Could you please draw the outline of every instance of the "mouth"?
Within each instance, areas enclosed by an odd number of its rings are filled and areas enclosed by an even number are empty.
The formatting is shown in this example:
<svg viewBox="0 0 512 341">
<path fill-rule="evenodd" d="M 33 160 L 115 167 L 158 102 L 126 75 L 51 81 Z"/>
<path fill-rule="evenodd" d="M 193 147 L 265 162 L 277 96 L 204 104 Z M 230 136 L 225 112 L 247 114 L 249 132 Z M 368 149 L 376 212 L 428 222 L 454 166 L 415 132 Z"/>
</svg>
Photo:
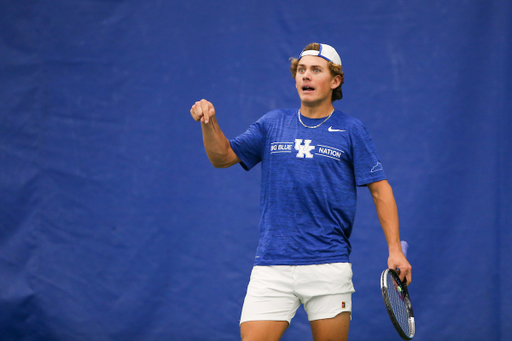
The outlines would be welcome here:
<svg viewBox="0 0 512 341">
<path fill-rule="evenodd" d="M 310 92 L 315 90 L 316 89 L 310 86 L 303 86 L 302 89 L 303 92 Z"/>
</svg>

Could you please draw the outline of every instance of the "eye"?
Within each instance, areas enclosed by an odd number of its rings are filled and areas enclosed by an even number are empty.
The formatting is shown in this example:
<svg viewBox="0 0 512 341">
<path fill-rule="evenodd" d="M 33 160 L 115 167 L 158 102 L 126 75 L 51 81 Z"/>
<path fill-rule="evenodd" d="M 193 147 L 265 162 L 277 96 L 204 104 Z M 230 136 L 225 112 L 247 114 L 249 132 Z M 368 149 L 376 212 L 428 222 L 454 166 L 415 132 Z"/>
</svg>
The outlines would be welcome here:
<svg viewBox="0 0 512 341">
<path fill-rule="evenodd" d="M 304 73 L 305 69 L 301 67 L 302 68 L 298 68 L 298 72 L 300 73 Z"/>
</svg>

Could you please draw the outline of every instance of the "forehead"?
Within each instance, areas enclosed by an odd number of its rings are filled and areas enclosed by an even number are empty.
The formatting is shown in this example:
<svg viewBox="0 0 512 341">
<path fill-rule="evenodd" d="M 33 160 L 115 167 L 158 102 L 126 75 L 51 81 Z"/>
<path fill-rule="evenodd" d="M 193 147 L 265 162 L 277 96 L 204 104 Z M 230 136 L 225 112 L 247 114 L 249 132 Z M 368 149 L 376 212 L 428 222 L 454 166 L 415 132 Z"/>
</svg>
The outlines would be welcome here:
<svg viewBox="0 0 512 341">
<path fill-rule="evenodd" d="M 309 66 L 309 67 L 314 66 L 328 67 L 328 61 L 325 59 L 321 57 L 315 56 L 304 56 L 299 60 L 298 65 Z"/>
</svg>

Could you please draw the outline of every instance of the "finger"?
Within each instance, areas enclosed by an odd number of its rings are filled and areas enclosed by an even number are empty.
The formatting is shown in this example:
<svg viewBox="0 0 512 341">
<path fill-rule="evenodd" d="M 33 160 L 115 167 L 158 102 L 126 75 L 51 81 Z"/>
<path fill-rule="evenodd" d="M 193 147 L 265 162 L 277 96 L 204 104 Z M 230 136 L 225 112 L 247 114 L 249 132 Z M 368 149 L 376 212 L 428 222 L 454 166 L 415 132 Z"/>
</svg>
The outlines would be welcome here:
<svg viewBox="0 0 512 341">
<path fill-rule="evenodd" d="M 202 100 L 200 104 L 201 106 L 201 111 L 203 115 L 202 123 L 203 122 L 206 124 L 208 124 L 209 120 L 212 115 L 211 116 L 211 111 L 212 107 L 213 107 L 211 103 L 205 100 Z"/>
<path fill-rule="evenodd" d="M 197 114 L 193 106 L 190 111 L 190 113 L 192 117 L 195 121 L 198 121 L 199 119 Z"/>
<path fill-rule="evenodd" d="M 389 267 L 391 269 L 395 270 L 396 274 L 397 273 L 400 280 L 401 281 L 403 282 L 405 280 L 403 279 L 407 277 L 407 270 L 403 267 L 402 267 L 397 264 L 397 265 Z"/>
<path fill-rule="evenodd" d="M 215 112 L 213 108 L 209 107 L 205 112 L 204 110 L 204 116 L 203 116 L 205 125 L 206 124 L 208 124 L 212 116 L 214 116 Z"/>
<path fill-rule="evenodd" d="M 190 112 L 192 116 L 195 121 L 199 121 L 202 118 L 203 114 L 202 114 L 200 102 L 196 102 L 192 107 L 190 111 Z"/>
<path fill-rule="evenodd" d="M 403 281 L 405 280 L 407 285 L 409 285 L 412 281 L 412 276 L 411 271 L 407 269 L 402 269 L 400 277 L 401 281 Z"/>
</svg>

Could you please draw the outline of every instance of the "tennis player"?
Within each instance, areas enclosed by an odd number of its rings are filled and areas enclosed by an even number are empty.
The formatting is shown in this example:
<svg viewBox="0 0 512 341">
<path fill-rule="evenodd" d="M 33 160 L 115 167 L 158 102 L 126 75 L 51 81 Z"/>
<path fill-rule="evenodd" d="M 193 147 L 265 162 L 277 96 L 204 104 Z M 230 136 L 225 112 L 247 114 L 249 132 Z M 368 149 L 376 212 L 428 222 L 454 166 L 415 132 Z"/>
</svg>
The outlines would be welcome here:
<svg viewBox="0 0 512 341">
<path fill-rule="evenodd" d="M 246 132 L 231 140 L 227 139 L 218 125 L 214 106 L 207 100 L 196 101 L 190 111 L 193 118 L 201 123 L 205 149 L 212 164 L 221 168 L 239 164 L 248 171 L 261 161 L 262 170 L 260 239 L 240 321 L 242 341 L 279 341 L 299 307 L 302 303 L 309 319 L 315 341 L 347 340 L 352 308 L 351 296 L 354 291 L 349 255 L 351 251 L 350 238 L 356 210 L 356 186 L 367 186 L 373 198 L 389 249 L 388 268 L 401 269 L 401 276 L 411 280 L 411 267 L 401 249 L 397 209 L 394 197 L 368 130 L 359 120 L 334 109 L 332 102 L 342 98 L 341 86 L 345 82 L 341 59 L 334 48 L 326 44 L 313 43 L 308 45 L 291 64 L 291 71 L 301 103 L 299 109 L 273 110 L 251 125 Z"/>
</svg>

